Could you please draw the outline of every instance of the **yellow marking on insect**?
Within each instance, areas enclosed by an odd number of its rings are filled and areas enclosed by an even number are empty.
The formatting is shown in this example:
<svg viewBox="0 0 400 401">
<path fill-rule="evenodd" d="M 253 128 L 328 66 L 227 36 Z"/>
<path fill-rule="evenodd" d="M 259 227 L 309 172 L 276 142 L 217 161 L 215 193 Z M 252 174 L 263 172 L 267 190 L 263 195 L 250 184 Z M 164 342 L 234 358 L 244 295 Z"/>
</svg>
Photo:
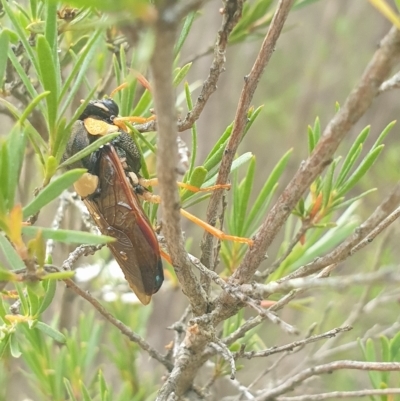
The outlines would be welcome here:
<svg viewBox="0 0 400 401">
<path fill-rule="evenodd" d="M 98 188 L 99 178 L 95 175 L 88 173 L 84 173 L 74 184 L 75 191 L 83 198 L 85 198 L 93 194 L 96 190 Z"/>
<path fill-rule="evenodd" d="M 90 118 L 86 118 L 84 121 L 84 125 L 87 131 L 90 135 L 97 136 L 103 136 L 108 134 L 117 132 L 119 131 L 119 127 L 113 124 L 108 124 L 108 123 L 101 120 Z"/>
</svg>

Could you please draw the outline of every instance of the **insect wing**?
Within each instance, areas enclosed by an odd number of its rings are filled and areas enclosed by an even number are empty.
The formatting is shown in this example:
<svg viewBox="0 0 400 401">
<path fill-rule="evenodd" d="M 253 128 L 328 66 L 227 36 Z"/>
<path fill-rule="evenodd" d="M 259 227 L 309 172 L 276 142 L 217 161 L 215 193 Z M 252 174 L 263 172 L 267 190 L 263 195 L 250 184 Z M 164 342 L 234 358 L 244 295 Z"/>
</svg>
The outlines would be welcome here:
<svg viewBox="0 0 400 401">
<path fill-rule="evenodd" d="M 151 295 L 158 291 L 163 281 L 163 273 L 158 241 L 150 223 L 142 208 L 137 196 L 128 180 L 117 153 L 112 145 L 106 145 L 100 151 L 98 172 L 100 192 L 97 196 L 85 199 L 88 209 L 102 233 L 114 237 L 116 241 L 108 245 L 121 268 L 130 286 L 142 303 L 146 305 L 150 302 Z"/>
</svg>

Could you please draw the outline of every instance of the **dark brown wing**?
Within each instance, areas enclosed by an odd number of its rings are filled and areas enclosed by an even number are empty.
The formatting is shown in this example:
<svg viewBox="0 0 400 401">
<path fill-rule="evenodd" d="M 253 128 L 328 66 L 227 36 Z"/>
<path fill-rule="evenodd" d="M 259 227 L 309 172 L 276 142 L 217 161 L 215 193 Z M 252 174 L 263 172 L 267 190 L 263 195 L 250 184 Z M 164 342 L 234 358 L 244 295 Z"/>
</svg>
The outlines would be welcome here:
<svg viewBox="0 0 400 401">
<path fill-rule="evenodd" d="M 105 145 L 100 151 L 98 164 L 99 194 L 90 198 L 84 199 L 89 211 L 102 233 L 116 238 L 115 242 L 108 245 L 121 268 L 130 286 L 143 304 L 148 304 L 151 299 L 151 295 L 158 291 L 163 281 L 163 270 L 157 238 L 132 186 L 128 180 L 117 153 L 112 145 Z"/>
</svg>

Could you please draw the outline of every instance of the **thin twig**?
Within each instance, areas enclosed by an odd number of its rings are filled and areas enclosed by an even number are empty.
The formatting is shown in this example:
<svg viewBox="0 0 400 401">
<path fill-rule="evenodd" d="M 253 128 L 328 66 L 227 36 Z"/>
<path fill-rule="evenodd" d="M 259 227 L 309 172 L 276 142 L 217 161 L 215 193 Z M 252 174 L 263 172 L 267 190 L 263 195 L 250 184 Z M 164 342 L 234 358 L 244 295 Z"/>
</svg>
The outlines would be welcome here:
<svg viewBox="0 0 400 401">
<path fill-rule="evenodd" d="M 151 346 L 140 336 L 119 320 L 114 317 L 103 305 L 88 292 L 83 290 L 78 286 L 76 285 L 74 281 L 69 279 L 65 279 L 64 281 L 67 285 L 67 288 L 73 291 L 80 296 L 86 300 L 104 317 L 112 324 L 116 327 L 126 336 L 133 342 L 137 344 L 153 358 L 160 362 L 162 364 L 170 371 L 173 367 L 170 361 L 165 358 L 156 350 Z"/>
<path fill-rule="evenodd" d="M 400 274 L 397 266 L 395 269 L 385 270 L 369 273 L 361 273 L 352 275 L 335 277 L 330 277 L 322 279 L 315 277 L 298 278 L 282 282 L 277 281 L 266 284 L 260 284 L 256 283 L 250 284 L 245 284 L 240 287 L 245 294 L 251 294 L 257 297 L 267 297 L 273 293 L 289 291 L 295 289 L 305 289 L 327 287 L 342 290 L 356 285 L 375 284 L 388 284 L 400 282 Z"/>
<path fill-rule="evenodd" d="M 236 111 L 232 133 L 223 155 L 217 178 L 216 184 L 226 184 L 230 172 L 232 163 L 242 138 L 247 121 L 247 114 L 259 81 L 272 55 L 286 19 L 293 3 L 293 0 L 280 0 L 263 43 L 252 68 L 250 72 L 245 78 L 245 80 Z M 212 193 L 207 210 L 207 222 L 213 225 L 215 224 L 218 213 L 219 206 L 221 202 L 223 191 L 217 190 Z M 206 232 L 203 237 L 201 262 L 210 268 L 212 261 L 212 236 Z M 265 257 L 266 251 L 262 256 Z"/>
<path fill-rule="evenodd" d="M 276 346 L 260 351 L 240 352 L 236 352 L 234 355 L 235 358 L 244 358 L 251 359 L 257 357 L 266 357 L 278 353 L 287 351 L 291 351 L 296 348 L 328 338 L 334 337 L 338 334 L 344 332 L 349 331 L 353 328 L 349 326 L 342 327 L 336 328 L 321 334 L 312 336 L 302 340 L 297 341 L 281 346 L 276 347 Z"/>
<path fill-rule="evenodd" d="M 354 391 L 336 391 L 329 393 L 311 394 L 299 396 L 285 397 L 277 397 L 275 401 L 316 401 L 332 399 L 347 398 L 365 397 L 369 397 L 383 395 L 391 395 L 400 394 L 400 388 L 390 388 L 388 389 L 370 389 Z"/>
<path fill-rule="evenodd" d="M 382 83 L 380 87 L 379 88 L 378 94 L 380 94 L 387 91 L 398 88 L 400 88 L 400 72 L 397 73 L 389 79 Z"/>
<path fill-rule="evenodd" d="M 326 373 L 332 373 L 333 371 L 347 369 L 369 371 L 400 371 L 400 363 L 370 362 L 346 360 L 341 360 L 309 368 L 287 380 L 287 381 L 271 390 L 267 390 L 261 395 L 257 397 L 257 401 L 261 401 L 274 400 L 280 395 L 292 390 L 307 379 L 314 376 Z"/>
<path fill-rule="evenodd" d="M 229 363 L 231 369 L 231 373 L 230 377 L 233 381 L 236 377 L 236 372 L 235 359 L 233 355 L 229 349 L 220 339 L 216 338 L 210 343 L 209 342 L 209 346 L 213 348 L 217 351 L 217 353 L 221 354 L 224 359 Z"/>
<path fill-rule="evenodd" d="M 374 229 L 364 238 L 361 242 L 351 249 L 350 253 L 350 257 L 351 256 L 358 251 L 363 248 L 374 240 L 378 234 L 379 234 L 386 228 L 396 220 L 400 215 L 400 207 L 399 207 L 389 215 Z"/>
<path fill-rule="evenodd" d="M 279 280 L 280 282 L 289 280 L 293 278 L 302 277 L 312 274 L 331 264 L 340 262 L 347 258 L 352 249 L 361 241 L 386 218 L 391 213 L 397 208 L 400 203 L 400 182 L 398 182 L 392 191 L 387 197 L 374 211 L 354 232 L 351 236 L 350 236 L 338 246 L 326 255 L 316 259 L 312 262 L 306 265 L 301 267 L 294 272 Z"/>
</svg>

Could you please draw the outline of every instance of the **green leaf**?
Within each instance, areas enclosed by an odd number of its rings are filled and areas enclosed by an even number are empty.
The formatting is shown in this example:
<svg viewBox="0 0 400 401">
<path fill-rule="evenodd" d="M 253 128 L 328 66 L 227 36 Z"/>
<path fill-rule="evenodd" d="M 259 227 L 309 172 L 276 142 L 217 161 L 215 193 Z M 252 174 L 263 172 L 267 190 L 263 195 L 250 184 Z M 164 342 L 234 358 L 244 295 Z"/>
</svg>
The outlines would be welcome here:
<svg viewBox="0 0 400 401">
<path fill-rule="evenodd" d="M 68 379 L 64 377 L 63 379 L 65 387 L 69 396 L 69 399 L 72 401 L 77 401 L 76 397 L 75 396 L 74 391 L 71 385 L 69 380 Z"/>
<path fill-rule="evenodd" d="M 78 180 L 86 171 L 86 169 L 75 169 L 66 172 L 54 180 L 47 186 L 23 209 L 23 213 L 24 219 L 38 212 L 40 209 L 48 204 L 60 195 L 65 190 Z"/>
<path fill-rule="evenodd" d="M 337 164 L 337 160 L 334 160 L 332 164 L 330 166 L 325 177 L 322 191 L 323 197 L 323 201 L 322 205 L 324 209 L 327 207 L 331 197 L 332 186 L 334 173 Z"/>
<path fill-rule="evenodd" d="M 9 41 L 9 36 L 7 31 L 3 30 L 0 33 L 0 54 L 3 55 L 0 59 L 0 89 L 3 85 L 3 82 L 5 78 L 5 73 L 7 62 L 7 57 L 4 56 L 7 55 L 8 51 Z"/>
<path fill-rule="evenodd" d="M 11 337 L 15 334 L 6 333 L 2 339 L 0 339 L 0 358 L 1 360 L 10 343 L 11 339 Z"/>
<path fill-rule="evenodd" d="M 15 126 L 11 132 L 7 142 L 8 152 L 9 157 L 8 162 L 9 166 L 8 177 L 8 192 L 9 200 L 8 207 L 11 208 L 14 203 L 15 194 L 16 190 L 18 184 L 24 158 L 26 143 L 26 137 L 24 132 L 20 130 L 19 126 Z"/>
<path fill-rule="evenodd" d="M 175 57 L 178 55 L 183 45 L 186 40 L 189 33 L 195 17 L 196 13 L 196 11 L 192 11 L 186 16 L 185 21 L 178 39 L 175 45 L 174 53 Z"/>
<path fill-rule="evenodd" d="M 28 303 L 29 305 L 29 315 L 32 317 L 36 317 L 40 306 L 40 303 L 39 298 L 44 295 L 43 292 L 43 288 L 41 283 L 39 282 L 29 282 L 31 283 L 27 283 L 26 290 Z"/>
<path fill-rule="evenodd" d="M 10 337 L 10 351 L 11 355 L 15 358 L 19 358 L 22 354 L 20 350 L 16 335 L 14 334 L 13 333 Z"/>
<path fill-rule="evenodd" d="M 256 163 L 255 156 L 253 156 L 250 161 L 248 169 L 245 178 L 239 188 L 235 190 L 239 192 L 239 202 L 234 210 L 235 234 L 241 236 L 246 235 L 244 230 L 245 226 L 245 222 L 247 218 L 247 213 L 248 205 L 253 185 L 255 173 L 255 169 Z"/>
<path fill-rule="evenodd" d="M 391 362 L 395 360 L 391 359 L 390 350 L 390 345 L 389 341 L 387 337 L 382 335 L 383 336 L 380 336 L 381 347 L 382 359 L 383 362 Z M 383 382 L 387 384 L 388 384 L 389 380 L 389 372 L 381 372 L 381 377 Z"/>
<path fill-rule="evenodd" d="M 348 173 L 353 166 L 358 157 L 361 152 L 362 146 L 365 141 L 369 135 L 370 131 L 370 126 L 363 129 L 356 139 L 348 152 L 344 161 L 342 167 L 341 171 L 336 182 L 336 186 L 340 186 L 344 181 Z"/>
<path fill-rule="evenodd" d="M 45 36 L 46 40 L 49 44 L 52 51 L 52 61 L 56 68 L 56 72 L 57 78 L 56 80 L 57 84 L 57 93 L 60 88 L 60 80 L 61 82 L 59 71 L 60 73 L 59 58 L 57 52 L 58 51 L 57 40 L 58 36 L 57 17 L 57 3 L 50 2 L 46 2 L 46 9 L 45 32 Z"/>
<path fill-rule="evenodd" d="M 83 397 L 83 401 L 92 401 L 92 399 L 87 389 L 82 381 L 79 381 L 82 392 Z"/>
<path fill-rule="evenodd" d="M 80 151 L 76 153 L 71 157 L 58 166 L 58 169 L 64 168 L 69 165 L 70 165 L 89 155 L 98 149 L 102 146 L 111 141 L 115 138 L 118 137 L 119 133 L 118 132 L 116 133 L 108 134 L 101 137 Z"/>
<path fill-rule="evenodd" d="M 380 145 L 387 135 L 389 133 L 396 123 L 396 121 L 393 121 L 387 125 L 379 136 L 374 144 L 371 149 L 375 149 L 376 148 Z"/>
<path fill-rule="evenodd" d="M 64 344 L 66 343 L 66 339 L 64 335 L 62 333 L 46 324 L 40 321 L 37 321 L 34 327 L 48 336 L 52 338 L 59 343 Z"/>
<path fill-rule="evenodd" d="M 309 154 L 311 154 L 315 146 L 314 138 L 314 134 L 311 126 L 308 126 L 307 135 L 308 133 L 308 142 Z"/>
<path fill-rule="evenodd" d="M 14 201 L 10 199 L 9 186 L 10 181 L 9 168 L 9 156 L 7 142 L 0 143 L 0 181 L 1 182 L 0 193 L 5 202 L 6 209 L 7 211 L 11 209 Z M 2 213 L 6 213 L 3 210 Z"/>
<path fill-rule="evenodd" d="M 348 192 L 365 174 L 372 166 L 383 149 L 385 145 L 378 145 L 374 150 L 370 151 L 356 170 L 343 185 L 338 191 L 338 196 L 341 196 Z"/>
<path fill-rule="evenodd" d="M 185 77 L 189 71 L 192 65 L 192 63 L 188 63 L 178 70 L 175 76 L 174 77 L 173 83 L 175 87 L 178 86 Z"/>
<path fill-rule="evenodd" d="M 22 81 L 25 86 L 26 89 L 32 98 L 37 98 L 38 94 L 31 81 L 31 80 L 26 73 L 17 57 L 15 55 L 12 49 L 10 48 L 8 52 L 8 56 L 19 77 Z M 44 112 L 45 110 L 42 106 L 41 110 Z"/>
<path fill-rule="evenodd" d="M 73 277 L 75 274 L 75 272 L 73 271 L 60 271 L 58 272 L 50 273 L 43 276 L 42 279 L 45 280 L 49 280 L 53 281 L 69 279 Z"/>
<path fill-rule="evenodd" d="M 16 270 L 25 268 L 25 263 L 24 263 L 15 249 L 4 235 L 0 233 L 0 249 L 6 259 L 8 264 L 10 265 L 13 270 Z"/>
<path fill-rule="evenodd" d="M 59 115 L 63 116 L 80 88 L 87 71 L 97 51 L 97 48 L 100 42 L 100 36 L 103 31 L 102 29 L 97 29 L 94 33 L 75 62 L 72 70 L 62 87 L 59 99 L 60 103 L 68 92 L 68 95 L 61 107 Z"/>
<path fill-rule="evenodd" d="M 268 178 L 260 192 L 254 204 L 247 217 L 245 225 L 245 232 L 248 232 L 249 228 L 255 220 L 256 218 L 260 216 L 260 211 L 264 211 L 267 204 L 266 200 L 273 190 L 287 165 L 289 159 L 293 150 L 292 148 L 285 153 L 277 163 L 271 172 Z"/>
<path fill-rule="evenodd" d="M 49 91 L 45 91 L 34 98 L 25 109 L 23 113 L 21 115 L 19 119 L 20 126 L 21 125 L 23 125 L 25 121 L 33 110 L 40 102 L 41 100 L 50 94 L 50 92 Z"/>
<path fill-rule="evenodd" d="M 191 153 L 189 170 L 188 171 L 188 177 L 191 177 L 194 168 L 194 164 L 196 159 L 197 149 L 197 127 L 196 123 L 194 123 L 191 128 L 192 142 Z M 193 110 L 193 104 L 189 87 L 188 83 L 185 83 L 185 93 L 187 106 L 189 111 Z"/>
<path fill-rule="evenodd" d="M 251 152 L 246 152 L 233 161 L 230 172 L 232 173 L 240 167 L 248 162 L 252 159 L 253 155 Z M 215 172 L 213 176 L 206 181 L 206 182 L 201 186 L 205 188 L 210 186 L 215 185 L 217 177 L 217 172 Z"/>
<path fill-rule="evenodd" d="M 228 138 L 229 138 L 232 132 L 233 127 L 233 123 L 231 123 L 226 129 L 206 158 L 203 164 L 204 167 L 209 171 L 219 163 L 221 159 L 222 155 L 223 152 L 226 146 Z"/>
<path fill-rule="evenodd" d="M 45 289 L 46 292 L 44 297 L 42 298 L 41 303 L 38 309 L 38 313 L 36 314 L 40 315 L 49 307 L 54 298 L 56 290 L 57 284 L 56 280 L 49 280 L 49 279 L 43 281 L 43 285 Z"/>
<path fill-rule="evenodd" d="M 58 107 L 58 92 L 56 70 L 52 55 L 52 49 L 44 36 L 38 34 L 37 39 L 37 47 L 36 45 L 40 69 L 40 76 L 41 82 L 45 90 L 51 93 L 46 97 L 47 109 L 47 119 L 49 130 L 51 148 L 53 148 L 56 135 L 56 123 Z M 53 155 L 55 154 L 54 149 L 51 149 Z"/>
<path fill-rule="evenodd" d="M 67 243 L 90 244 L 96 245 L 105 243 L 115 241 L 115 238 L 107 236 L 102 235 L 98 235 L 85 232 L 70 230 L 53 229 L 41 227 L 33 226 L 26 226 L 22 228 L 23 234 L 30 236 L 36 236 L 39 231 L 42 231 L 43 238 L 47 240 L 50 239 L 60 242 Z"/>
<path fill-rule="evenodd" d="M 390 362 L 398 362 L 400 358 L 400 332 L 398 332 L 390 341 L 389 350 L 390 348 Z"/>
<path fill-rule="evenodd" d="M 316 117 L 313 129 L 314 144 L 317 145 L 321 136 L 321 129 L 319 117 Z"/>
<path fill-rule="evenodd" d="M 39 74 L 39 66 L 37 58 L 29 42 L 26 34 L 23 28 L 16 17 L 7 0 L 1 0 L 4 9 L 8 17 L 12 23 L 18 36 L 24 47 L 30 61 L 33 65 L 37 74 Z"/>
<path fill-rule="evenodd" d="M 337 209 L 349 206 L 350 205 L 356 201 L 377 190 L 377 188 L 373 188 L 371 189 L 366 191 L 352 198 L 345 201 L 344 202 L 344 197 L 337 198 L 332 204 L 330 210 L 331 211 L 337 210 Z"/>
</svg>

